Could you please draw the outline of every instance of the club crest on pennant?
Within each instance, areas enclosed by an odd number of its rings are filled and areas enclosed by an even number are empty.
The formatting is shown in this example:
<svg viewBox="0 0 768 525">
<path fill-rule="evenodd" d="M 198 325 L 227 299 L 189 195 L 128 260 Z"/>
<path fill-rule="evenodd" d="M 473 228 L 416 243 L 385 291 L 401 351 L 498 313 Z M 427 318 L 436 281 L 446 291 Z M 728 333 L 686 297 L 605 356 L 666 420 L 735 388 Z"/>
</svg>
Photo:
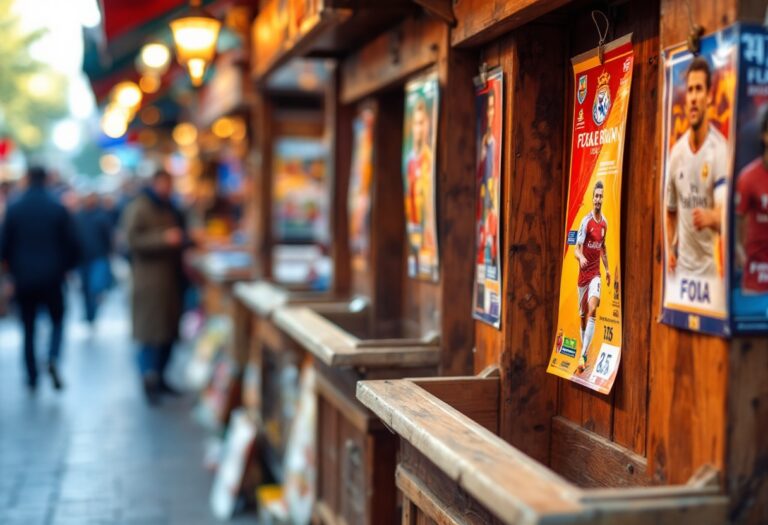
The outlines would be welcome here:
<svg viewBox="0 0 768 525">
<path fill-rule="evenodd" d="M 586 98 L 587 94 L 587 75 L 583 75 L 579 77 L 577 94 L 578 104 L 582 104 Z"/>
<path fill-rule="evenodd" d="M 605 122 L 610 111 L 611 105 L 611 99 L 609 83 L 610 79 L 610 75 L 604 71 L 598 78 L 597 90 L 594 102 L 592 114 L 594 123 L 599 126 Z"/>
</svg>

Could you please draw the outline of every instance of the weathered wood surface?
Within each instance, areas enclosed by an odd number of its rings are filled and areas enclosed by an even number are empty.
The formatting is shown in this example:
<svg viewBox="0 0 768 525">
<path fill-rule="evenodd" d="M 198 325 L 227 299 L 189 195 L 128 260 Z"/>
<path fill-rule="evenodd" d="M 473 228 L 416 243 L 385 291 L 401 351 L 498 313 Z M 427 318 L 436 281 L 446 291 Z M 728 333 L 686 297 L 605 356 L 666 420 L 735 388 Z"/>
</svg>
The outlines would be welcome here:
<svg viewBox="0 0 768 525">
<path fill-rule="evenodd" d="M 447 34 L 444 45 L 448 50 L 437 65 L 441 86 L 441 112 L 438 123 L 437 182 L 438 237 L 440 254 L 440 285 L 437 294 L 437 319 L 432 319 L 433 311 L 428 304 L 420 304 L 422 318 L 427 317 L 422 323 L 422 329 L 440 331 L 442 339 L 442 352 L 439 372 L 444 375 L 471 374 L 473 366 L 472 350 L 474 337 L 474 322 L 471 316 L 472 294 L 474 280 L 475 252 L 472 248 L 475 238 L 475 178 L 471 176 L 476 170 L 475 153 L 475 129 L 474 88 L 469 80 L 477 71 L 477 54 L 449 48 Z"/>
<path fill-rule="evenodd" d="M 321 8 L 305 13 L 303 19 L 298 27 L 293 27 L 294 11 L 300 2 L 291 1 L 287 3 L 278 0 L 271 0 L 264 3 L 253 25 L 253 76 L 262 83 L 270 75 L 293 58 L 302 56 L 311 50 L 313 44 L 334 26 L 340 24 L 351 17 L 353 13 L 351 9 L 324 8 L 323 2 L 312 2 L 308 5 Z"/>
<path fill-rule="evenodd" d="M 357 397 L 384 421 L 386 425 L 421 452 L 455 482 L 488 508 L 511 523 L 528 520 L 533 516 L 549 513 L 556 509 L 558 513 L 579 512 L 580 506 L 576 500 L 578 490 L 563 479 L 448 405 L 407 380 L 371 381 L 358 382 Z"/>
<path fill-rule="evenodd" d="M 387 340 L 381 346 L 369 341 L 361 345 L 361 340 L 318 313 L 305 307 L 285 307 L 277 310 L 274 315 L 274 322 L 300 345 L 328 366 L 372 367 L 395 366 L 406 368 L 432 365 L 438 363 L 440 348 L 432 339 L 416 339 L 399 341 L 400 346 L 386 346 Z"/>
<path fill-rule="evenodd" d="M 365 293 L 366 289 L 370 292 L 373 323 L 378 323 L 401 319 L 403 314 L 404 288 L 392 284 L 402 282 L 405 271 L 405 220 L 403 186 L 400 173 L 402 150 L 404 94 L 400 91 L 376 95 L 376 120 L 374 132 L 375 147 L 371 202 L 370 258 L 368 267 L 360 278 L 368 282 L 354 292 Z"/>
<path fill-rule="evenodd" d="M 498 378 L 456 377 L 439 378 L 425 378 L 413 379 L 414 383 L 432 395 L 438 398 L 482 426 L 495 434 L 499 434 L 499 416 L 498 409 L 499 405 L 500 383 Z"/>
<path fill-rule="evenodd" d="M 383 428 L 381 422 L 368 410 L 363 406 L 353 397 L 346 395 L 332 379 L 328 377 L 320 370 L 316 377 L 316 390 L 319 396 L 335 410 L 346 418 L 355 428 L 364 433 L 369 431 L 374 428 L 379 429 Z"/>
<path fill-rule="evenodd" d="M 694 484 L 685 486 L 597 489 L 582 489 L 568 482 L 421 388 L 409 379 L 388 381 L 365 381 L 358 383 L 358 398 L 403 439 L 401 467 L 411 475 L 405 484 L 421 482 L 428 492 L 421 496 L 406 487 L 405 498 L 434 519 L 461 519 L 460 523 L 474 523 L 471 519 L 450 512 L 452 505 L 441 502 L 433 495 L 432 475 L 449 479 L 448 492 L 464 491 L 475 501 L 505 524 L 575 523 L 623 524 L 659 523 L 666 524 L 691 523 L 722 524 L 726 520 L 727 498 L 721 495 L 717 486 Z M 417 459 L 423 455 L 438 472 L 428 474 L 429 466 Z M 435 512 L 436 508 L 449 509 L 448 513 Z M 408 452 L 411 448 L 419 454 Z"/>
<path fill-rule="evenodd" d="M 374 39 L 357 52 L 345 58 L 342 66 L 341 89 L 340 100 L 345 104 L 357 102 L 365 97 L 402 82 L 406 77 L 437 63 L 441 53 L 445 52 L 448 30 L 439 20 L 424 16 L 415 16 L 407 19 L 396 28 Z"/>
<path fill-rule="evenodd" d="M 348 296 L 351 288 L 351 279 L 348 213 L 342 212 L 347 210 L 353 140 L 352 128 L 354 113 L 350 106 L 338 104 L 338 96 L 340 91 L 339 68 L 334 64 L 331 86 L 327 89 L 324 107 L 326 122 L 326 137 L 331 152 L 328 169 L 328 186 L 330 193 L 329 221 L 330 225 L 330 244 L 328 248 L 333 264 L 331 277 L 332 281 L 331 289 L 336 296 Z"/>
<path fill-rule="evenodd" d="M 290 295 L 288 291 L 267 281 L 255 281 L 253 282 L 242 282 L 235 284 L 234 289 L 235 296 L 254 313 L 263 317 L 269 316 L 274 309 L 287 303 Z"/>
<path fill-rule="evenodd" d="M 549 12 L 568 3 L 571 0 L 454 0 L 453 10 L 458 23 L 451 33 L 453 46 L 475 46 L 492 40 L 514 29 L 532 21 Z"/>
<path fill-rule="evenodd" d="M 327 292 L 299 291 L 293 291 L 268 281 L 259 280 L 250 282 L 239 282 L 234 285 L 233 290 L 234 296 L 240 300 L 251 312 L 262 317 L 269 317 L 276 308 L 287 305 L 318 305 L 322 304 L 326 306 L 330 303 L 341 305 L 347 305 L 348 301 L 340 301 Z"/>
<path fill-rule="evenodd" d="M 583 488 L 600 487 L 616 488 L 649 485 L 650 479 L 647 475 L 647 462 L 645 458 L 605 438 L 561 417 L 555 417 L 552 426 L 552 454 L 550 467 L 570 481 Z"/>
<path fill-rule="evenodd" d="M 272 229 L 272 160 L 273 156 L 272 145 L 274 136 L 273 109 L 266 94 L 257 91 L 254 95 L 254 109 L 252 113 L 251 130 L 252 135 L 251 144 L 256 161 L 253 172 L 253 204 L 256 210 L 253 230 L 256 264 L 261 278 L 269 280 L 272 276 L 272 246 L 273 242 Z"/>
</svg>

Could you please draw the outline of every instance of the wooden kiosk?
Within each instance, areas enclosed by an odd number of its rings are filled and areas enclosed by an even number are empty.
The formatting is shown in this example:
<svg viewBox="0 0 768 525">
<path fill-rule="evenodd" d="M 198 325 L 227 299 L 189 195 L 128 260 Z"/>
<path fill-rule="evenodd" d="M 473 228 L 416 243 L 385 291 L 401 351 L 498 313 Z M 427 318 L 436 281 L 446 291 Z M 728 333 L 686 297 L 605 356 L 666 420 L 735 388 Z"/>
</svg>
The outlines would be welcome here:
<svg viewBox="0 0 768 525">
<path fill-rule="evenodd" d="M 365 30 L 390 25 L 411 2 L 400 0 L 383 7 L 374 2 L 360 2 L 360 9 L 350 9 L 347 2 L 326 1 L 314 3 L 262 0 L 253 27 L 252 77 L 256 85 L 254 131 L 254 154 L 257 159 L 256 180 L 256 202 L 259 210 L 255 238 L 260 280 L 249 283 L 241 283 L 234 289 L 239 302 L 236 329 L 249 349 L 251 365 L 258 371 L 259 404 L 257 414 L 265 429 L 265 439 L 261 444 L 265 461 L 276 481 L 282 482 L 281 466 L 296 395 L 284 395 L 279 385 L 281 378 L 289 378 L 298 389 L 298 370 L 308 358 L 307 351 L 295 344 L 273 323 L 274 310 L 287 305 L 305 305 L 342 319 L 357 322 L 362 311 L 370 310 L 365 302 L 350 300 L 350 276 L 346 237 L 337 234 L 346 230 L 346 216 L 334 211 L 344 205 L 348 159 L 344 160 L 336 144 L 341 140 L 338 129 L 340 120 L 337 99 L 337 65 L 331 57 L 337 56 L 366 37 Z M 326 290 L 315 290 L 308 285 L 290 277 L 293 272 L 285 270 L 303 262 L 285 254 L 274 234 L 274 155 L 276 139 L 284 137 L 321 137 L 329 148 L 328 168 L 330 239 L 328 249 L 332 270 L 331 284 Z M 321 64 L 330 76 L 307 83 L 306 71 L 314 64 Z"/>
<path fill-rule="evenodd" d="M 477 323 L 473 339 L 454 355 L 474 356 L 474 377 L 365 381 L 357 384 L 357 398 L 398 435 L 400 442 L 396 481 L 402 500 L 402 523 L 617 523 L 765 523 L 768 519 L 768 485 L 763 467 L 768 442 L 760 431 L 766 425 L 768 345 L 765 338 L 722 339 L 680 331 L 658 323 L 662 233 L 659 225 L 660 49 L 685 40 L 690 30 L 687 3 L 670 0 L 606 2 L 524 1 L 430 2 L 453 12 L 449 54 L 504 67 L 505 77 L 503 192 L 504 312 L 500 331 Z M 602 8 L 611 22 L 608 39 L 632 32 L 635 56 L 624 165 L 624 201 L 629 203 L 623 224 L 624 332 L 621 371 L 610 395 L 596 393 L 546 373 L 556 323 L 570 137 L 572 79 L 568 59 L 596 46 L 595 30 L 589 13 Z M 690 0 L 694 21 L 712 32 L 739 19 L 763 20 L 765 3 L 734 0 L 714 2 Z M 454 106 L 472 107 L 472 92 L 456 90 Z M 457 84 L 471 84 L 471 74 L 449 66 L 448 74 L 463 77 Z M 470 139 L 461 152 L 462 157 L 473 158 Z M 443 332 L 458 328 L 444 323 Z M 455 126 L 442 139 L 450 141 Z M 458 311 L 456 299 L 448 308 Z"/>
<path fill-rule="evenodd" d="M 314 308 L 285 306 L 274 311 L 274 323 L 301 348 L 313 356 L 317 377 L 317 413 L 318 481 L 314 516 L 318 523 L 374 524 L 395 522 L 397 499 L 394 481 L 397 439 L 378 419 L 355 399 L 355 383 L 360 380 L 443 374 L 465 374 L 472 370 L 471 340 L 472 250 L 464 249 L 474 241 L 473 179 L 465 175 L 473 171 L 474 159 L 463 154 L 465 145 L 472 142 L 473 114 L 459 102 L 472 94 L 472 86 L 463 81 L 473 75 L 477 65 L 450 49 L 448 22 L 412 1 L 391 28 L 367 31 L 369 38 L 340 60 L 336 106 L 336 218 L 334 232 L 337 268 L 348 267 L 352 308 L 341 315 Z M 419 280 L 408 276 L 402 164 L 405 105 L 404 83 L 428 71 L 436 71 L 441 89 L 436 151 L 437 227 L 442 257 L 437 281 Z M 362 265 L 350 264 L 349 247 L 344 247 L 347 229 L 348 178 L 353 151 L 352 130 L 354 117 L 364 108 L 375 113 L 370 223 L 370 249 Z"/>
</svg>

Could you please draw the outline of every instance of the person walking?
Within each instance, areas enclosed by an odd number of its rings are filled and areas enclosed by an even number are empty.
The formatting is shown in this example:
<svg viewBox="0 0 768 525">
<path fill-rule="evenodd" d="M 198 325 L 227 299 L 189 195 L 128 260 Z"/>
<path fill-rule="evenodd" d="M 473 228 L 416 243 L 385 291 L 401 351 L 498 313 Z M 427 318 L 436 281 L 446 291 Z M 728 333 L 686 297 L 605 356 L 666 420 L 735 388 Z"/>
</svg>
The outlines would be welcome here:
<svg viewBox="0 0 768 525">
<path fill-rule="evenodd" d="M 83 198 L 82 205 L 75 215 L 75 221 L 80 238 L 82 249 L 82 259 L 79 270 L 85 309 L 85 319 L 92 327 L 95 321 L 100 296 L 111 287 L 113 279 L 109 259 L 112 248 L 112 223 L 106 211 L 101 208 L 99 197 L 94 193 L 90 193 Z"/>
<path fill-rule="evenodd" d="M 177 338 L 183 302 L 184 280 L 182 269 L 182 252 L 188 243 L 182 216 L 171 201 L 172 181 L 170 174 L 164 171 L 154 173 L 151 184 L 127 208 L 122 222 L 131 256 L 133 282 L 132 307 L 133 336 L 140 345 L 139 362 L 145 393 L 149 402 L 153 404 L 157 402 L 161 393 L 176 393 L 165 378 L 165 371 L 170 360 L 173 346 Z"/>
<path fill-rule="evenodd" d="M 65 307 L 63 288 L 67 272 L 77 266 L 79 255 L 79 245 L 71 214 L 45 189 L 47 174 L 43 167 L 30 167 L 27 173 L 27 190 L 8 207 L 0 237 L 0 259 L 10 274 L 23 326 L 24 338 L 23 344 L 28 386 L 32 392 L 36 389 L 38 374 L 35 347 L 35 327 L 38 310 L 42 307 L 46 308 L 52 324 L 48 358 L 48 371 L 55 389 L 61 390 L 63 386 L 58 369 L 63 333 L 63 323 Z"/>
</svg>

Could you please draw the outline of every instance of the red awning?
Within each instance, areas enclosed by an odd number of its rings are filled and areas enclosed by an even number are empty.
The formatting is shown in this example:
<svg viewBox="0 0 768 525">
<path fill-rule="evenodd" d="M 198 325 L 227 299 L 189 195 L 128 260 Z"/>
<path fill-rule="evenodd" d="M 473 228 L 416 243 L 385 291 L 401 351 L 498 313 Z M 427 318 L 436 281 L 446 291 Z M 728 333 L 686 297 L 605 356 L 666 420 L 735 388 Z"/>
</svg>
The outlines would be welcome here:
<svg viewBox="0 0 768 525">
<path fill-rule="evenodd" d="M 106 39 L 110 41 L 151 21 L 164 16 L 173 10 L 188 3 L 184 0 L 101 0 L 104 19 L 103 23 Z"/>
</svg>

